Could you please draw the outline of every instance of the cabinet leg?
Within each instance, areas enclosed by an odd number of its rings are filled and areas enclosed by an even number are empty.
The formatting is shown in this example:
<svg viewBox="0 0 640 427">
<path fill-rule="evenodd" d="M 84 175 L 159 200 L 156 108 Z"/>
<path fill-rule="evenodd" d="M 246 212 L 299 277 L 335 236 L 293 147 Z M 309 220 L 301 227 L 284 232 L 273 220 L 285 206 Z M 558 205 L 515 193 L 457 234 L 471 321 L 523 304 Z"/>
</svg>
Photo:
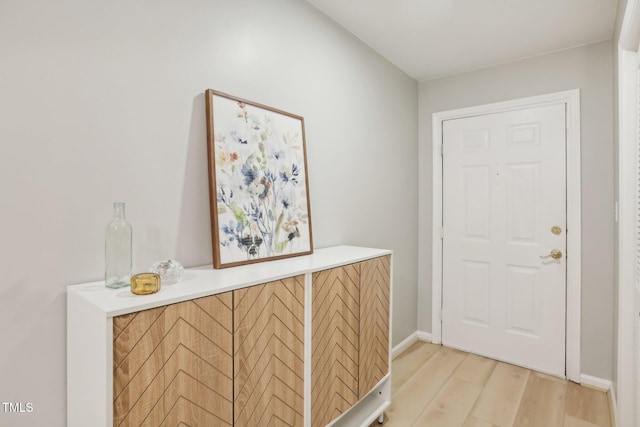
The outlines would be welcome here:
<svg viewBox="0 0 640 427">
<path fill-rule="evenodd" d="M 383 424 L 384 422 L 384 413 L 382 413 L 378 418 L 378 424 Z"/>
</svg>

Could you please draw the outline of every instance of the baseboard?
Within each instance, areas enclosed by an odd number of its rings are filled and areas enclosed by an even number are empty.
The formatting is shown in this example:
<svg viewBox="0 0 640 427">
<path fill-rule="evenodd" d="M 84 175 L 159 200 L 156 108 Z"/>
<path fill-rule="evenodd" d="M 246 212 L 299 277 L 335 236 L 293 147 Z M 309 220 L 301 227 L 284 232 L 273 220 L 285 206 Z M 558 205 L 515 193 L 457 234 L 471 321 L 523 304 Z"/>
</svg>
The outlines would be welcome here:
<svg viewBox="0 0 640 427">
<path fill-rule="evenodd" d="M 431 342 L 431 334 L 426 332 L 416 331 L 411 334 L 404 340 L 392 348 L 392 359 L 397 357 L 413 344 L 418 341 Z"/>
<path fill-rule="evenodd" d="M 615 389 L 611 380 L 604 379 L 584 374 L 580 374 L 580 379 L 582 385 L 598 389 L 604 391 L 606 391 L 610 400 L 611 416 L 611 423 L 613 427 L 617 427 L 617 404 L 615 392 Z"/>
<path fill-rule="evenodd" d="M 604 379 L 584 374 L 580 374 L 580 384 L 603 390 L 604 391 L 608 391 L 613 389 L 613 384 L 611 380 Z"/>
<path fill-rule="evenodd" d="M 611 402 L 611 419 L 612 427 L 616 427 L 618 425 L 617 422 L 617 413 L 618 415 L 617 407 L 617 403 L 615 391 L 615 387 L 611 387 L 609 390 L 609 395 Z"/>
<path fill-rule="evenodd" d="M 419 331 L 417 331 L 418 340 L 431 343 L 432 341 L 432 334 L 427 332 Z"/>
<path fill-rule="evenodd" d="M 418 335 L 417 331 L 408 336 L 407 338 L 392 348 L 392 359 L 394 359 L 398 356 L 418 340 Z"/>
</svg>

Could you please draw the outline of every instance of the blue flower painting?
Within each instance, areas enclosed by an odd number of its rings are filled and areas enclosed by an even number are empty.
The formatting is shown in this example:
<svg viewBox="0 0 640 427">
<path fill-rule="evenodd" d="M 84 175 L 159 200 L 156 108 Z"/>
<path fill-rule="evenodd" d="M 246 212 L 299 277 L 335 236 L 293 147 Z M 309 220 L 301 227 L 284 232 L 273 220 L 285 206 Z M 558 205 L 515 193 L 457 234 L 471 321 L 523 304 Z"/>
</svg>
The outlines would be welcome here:
<svg viewBox="0 0 640 427">
<path fill-rule="evenodd" d="M 212 119 L 208 121 L 209 163 L 212 181 L 212 228 L 214 232 L 214 264 L 215 268 L 312 253 L 312 241 L 309 205 L 303 118 L 209 90 L 207 94 L 207 110 Z"/>
</svg>

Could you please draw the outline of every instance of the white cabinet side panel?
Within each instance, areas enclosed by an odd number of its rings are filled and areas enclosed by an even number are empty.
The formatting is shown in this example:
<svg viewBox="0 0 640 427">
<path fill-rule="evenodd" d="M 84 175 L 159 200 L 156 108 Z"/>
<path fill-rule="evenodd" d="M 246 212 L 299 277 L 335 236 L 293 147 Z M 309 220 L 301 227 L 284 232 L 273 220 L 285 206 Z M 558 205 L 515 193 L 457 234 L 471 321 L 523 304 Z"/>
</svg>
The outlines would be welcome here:
<svg viewBox="0 0 640 427">
<path fill-rule="evenodd" d="M 75 292 L 71 291 L 67 293 L 67 401 L 68 427 L 112 427 L 112 318 L 105 318 L 105 313 L 78 296 Z"/>
</svg>

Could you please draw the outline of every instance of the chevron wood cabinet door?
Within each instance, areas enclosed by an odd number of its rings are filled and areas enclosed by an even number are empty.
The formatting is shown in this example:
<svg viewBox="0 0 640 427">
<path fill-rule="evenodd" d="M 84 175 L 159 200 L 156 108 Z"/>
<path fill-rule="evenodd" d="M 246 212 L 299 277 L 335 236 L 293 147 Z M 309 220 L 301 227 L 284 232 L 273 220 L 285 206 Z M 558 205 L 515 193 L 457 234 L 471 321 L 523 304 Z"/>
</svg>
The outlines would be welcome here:
<svg viewBox="0 0 640 427">
<path fill-rule="evenodd" d="M 304 275 L 281 280 L 234 291 L 234 422 L 235 427 L 280 426 L 303 427 L 304 420 Z"/>
<path fill-rule="evenodd" d="M 233 426 L 232 292 L 220 294 L 113 317 L 113 426 L 176 426 L 180 425 L 222 427 Z"/>
<path fill-rule="evenodd" d="M 360 277 L 360 265 L 358 263 L 313 273 L 312 280 L 312 371 L 311 398 L 311 427 L 324 426 L 351 408 L 359 400 L 358 378 L 360 319 L 359 309 Z"/>
<path fill-rule="evenodd" d="M 359 369 L 359 398 L 363 397 L 381 380 L 389 373 L 389 353 L 390 343 L 389 339 L 390 323 L 390 296 L 391 256 L 377 258 L 360 263 L 361 274 L 360 279 L 360 334 Z"/>
</svg>

